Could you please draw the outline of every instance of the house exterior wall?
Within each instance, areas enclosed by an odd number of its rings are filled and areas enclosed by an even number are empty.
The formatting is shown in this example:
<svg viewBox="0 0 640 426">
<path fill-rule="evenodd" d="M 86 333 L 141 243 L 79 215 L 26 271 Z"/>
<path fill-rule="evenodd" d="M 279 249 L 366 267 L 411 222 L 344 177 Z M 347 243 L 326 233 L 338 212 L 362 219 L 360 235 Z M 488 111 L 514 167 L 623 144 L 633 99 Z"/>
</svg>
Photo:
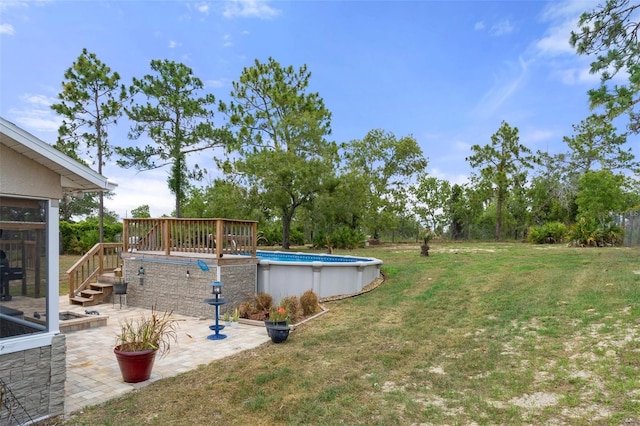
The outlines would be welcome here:
<svg viewBox="0 0 640 426">
<path fill-rule="evenodd" d="M 10 391 L 15 400 L 9 396 L 9 392 L 4 392 L 5 401 L 0 401 L 0 424 L 25 424 L 30 421 L 64 414 L 64 402 L 66 371 L 66 340 L 64 334 L 57 334 L 53 338 L 50 346 L 39 347 L 0 356 L 0 369 L 3 381 Z M 5 406 L 5 402 L 10 404 L 13 408 L 11 413 Z M 24 409 L 16 404 L 16 399 Z M 10 414 L 15 418 L 16 423 L 14 421 Z"/>
<path fill-rule="evenodd" d="M 215 318 L 215 308 L 205 303 L 205 299 L 213 298 L 211 283 L 218 280 L 218 264 L 216 259 L 207 259 L 208 271 L 203 271 L 193 258 L 175 256 L 152 256 L 146 255 L 142 258 L 124 255 L 124 279 L 128 282 L 127 301 L 128 305 L 149 309 L 153 306 L 162 311 L 172 311 L 179 314 L 195 317 L 208 318 Z M 234 264 L 225 264 L 220 267 L 220 280 L 223 284 L 222 295 L 229 302 L 220 308 L 220 313 L 230 312 L 242 302 L 251 300 L 256 291 L 257 259 L 248 259 L 246 263 Z M 144 267 L 145 275 L 137 275 L 140 267 Z M 116 304 L 119 296 L 114 296 Z"/>
<path fill-rule="evenodd" d="M 103 176 L 53 148 L 48 144 L 0 116 L 0 197 L 33 199 L 47 202 L 46 223 L 46 254 L 46 273 L 43 278 L 47 287 L 46 310 L 48 319 L 46 329 L 39 332 L 12 337 L 0 338 L 0 378 L 15 399 L 26 411 L 13 413 L 16 419 L 11 420 L 10 413 L 0 402 L 0 424 L 21 424 L 64 413 L 64 391 L 66 376 L 66 349 L 65 336 L 59 332 L 58 302 L 59 282 L 59 201 L 63 196 L 63 190 L 74 190 L 92 192 L 113 190 L 117 185 L 110 182 Z"/>
<path fill-rule="evenodd" d="M 4 145 L 0 144 L 0 194 L 27 197 L 32 197 L 57 200 L 63 197 L 60 176 L 60 175 L 9 148 Z"/>
</svg>

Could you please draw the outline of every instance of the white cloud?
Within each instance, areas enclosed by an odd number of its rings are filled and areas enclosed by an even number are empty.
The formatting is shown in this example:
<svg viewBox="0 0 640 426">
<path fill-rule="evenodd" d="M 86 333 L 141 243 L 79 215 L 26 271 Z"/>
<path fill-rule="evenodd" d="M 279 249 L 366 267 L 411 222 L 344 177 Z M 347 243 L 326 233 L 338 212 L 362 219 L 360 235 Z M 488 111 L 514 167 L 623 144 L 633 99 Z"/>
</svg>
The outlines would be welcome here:
<svg viewBox="0 0 640 426">
<path fill-rule="evenodd" d="M 177 42 L 170 39 L 168 47 L 170 48 L 174 48 L 182 46 L 182 43 Z"/>
<path fill-rule="evenodd" d="M 576 67 L 563 69 L 556 72 L 562 82 L 567 85 L 586 84 L 592 86 L 596 85 L 600 82 L 600 78 L 599 74 L 594 74 L 590 73 L 590 66 L 585 66 L 580 68 Z"/>
<path fill-rule="evenodd" d="M 499 36 L 507 34 L 513 32 L 515 28 L 512 23 L 508 20 L 503 20 L 491 26 L 490 33 L 495 36 Z"/>
<path fill-rule="evenodd" d="M 25 9 L 29 7 L 29 3 L 25 1 L 0 1 L 0 11 L 8 10 L 12 8 L 21 8 Z M 45 3 L 45 1 L 40 1 L 42 2 L 33 2 L 37 5 L 39 3 Z"/>
<path fill-rule="evenodd" d="M 501 36 L 513 32 L 515 29 L 514 25 L 507 19 L 505 19 L 490 26 L 488 32 L 493 36 Z M 479 21 L 474 24 L 474 31 L 483 31 L 487 29 L 487 24 L 483 21 Z"/>
<path fill-rule="evenodd" d="M 555 133 L 551 130 L 539 129 L 533 129 L 521 133 L 520 139 L 525 142 L 529 141 L 532 142 L 547 141 L 552 139 L 555 137 Z"/>
<path fill-rule="evenodd" d="M 554 56 L 568 54 L 575 55 L 575 49 L 570 45 L 569 40 L 572 32 L 578 28 L 578 21 L 581 14 L 593 10 L 598 4 L 598 0 L 569 0 L 560 2 L 550 2 L 541 14 L 542 21 L 550 23 L 544 37 L 535 44 L 540 54 Z"/>
<path fill-rule="evenodd" d="M 204 14 L 208 15 L 209 13 L 209 5 L 206 3 L 200 3 L 195 5 L 197 11 Z"/>
<path fill-rule="evenodd" d="M 542 13 L 542 18 L 547 21 L 571 19 L 578 16 L 586 11 L 592 10 L 599 3 L 598 0 L 568 0 L 561 2 L 550 2 Z"/>
<path fill-rule="evenodd" d="M 113 166 L 106 166 L 102 174 L 118 184 L 113 198 L 105 200 L 105 208 L 114 211 L 122 218 L 131 217 L 131 210 L 145 204 L 149 205 L 151 217 L 159 217 L 164 214 L 169 215 L 175 208 L 175 196 L 169 192 L 167 181 L 167 169 L 162 169 L 142 172 L 138 172 Z"/>
<path fill-rule="evenodd" d="M 224 18 L 234 18 L 239 17 L 246 18 L 253 17 L 263 19 L 270 19 L 279 15 L 280 11 L 267 5 L 266 1 L 252 0 L 230 0 L 225 6 L 223 13 Z"/>
<path fill-rule="evenodd" d="M 5 24 L 7 23 L 3 24 L 0 24 L 0 34 L 14 35 L 15 33 L 15 31 L 12 25 L 10 24 Z"/>
<path fill-rule="evenodd" d="M 469 153 L 472 145 L 466 142 L 462 141 L 456 141 L 453 145 L 454 147 L 454 151 L 460 153 Z"/>
<path fill-rule="evenodd" d="M 228 47 L 233 46 L 233 42 L 231 40 L 231 35 L 227 34 L 225 34 L 223 38 L 224 41 L 223 44 L 224 47 Z"/>
<path fill-rule="evenodd" d="M 50 107 L 56 100 L 44 95 L 24 94 L 20 98 L 24 105 L 24 108 L 11 108 L 8 113 L 12 120 L 31 131 L 48 133 L 51 132 L 56 135 L 61 122 L 59 118 Z"/>
<path fill-rule="evenodd" d="M 541 15 L 542 21 L 548 23 L 548 27 L 543 37 L 532 43 L 532 52 L 540 61 L 548 66 L 551 76 L 566 85 L 572 85 L 583 84 L 591 86 L 597 85 L 600 80 L 600 75 L 590 73 L 590 62 L 594 61 L 594 56 L 578 55 L 575 49 L 570 43 L 571 32 L 578 30 L 578 21 L 581 14 L 597 7 L 597 2 L 588 0 L 569 0 L 561 2 L 551 2 L 544 10 Z"/>
<path fill-rule="evenodd" d="M 499 76 L 495 78 L 496 82 L 492 88 L 484 95 L 471 114 L 481 117 L 489 117 L 507 101 L 523 84 L 528 74 L 529 63 L 519 56 L 518 67 L 512 66 L 515 70 L 511 72 L 518 75 L 510 77 Z"/>
<path fill-rule="evenodd" d="M 206 80 L 205 82 L 205 86 L 207 87 L 216 88 L 220 88 L 225 86 L 227 81 L 226 79 L 215 80 L 211 79 L 213 80 Z"/>
<path fill-rule="evenodd" d="M 435 177 L 439 179 L 448 181 L 452 185 L 456 184 L 463 185 L 469 182 L 469 174 L 453 173 L 448 173 L 436 167 L 428 169 L 429 176 Z"/>
<path fill-rule="evenodd" d="M 151 217 L 160 217 L 164 215 L 170 215 L 175 209 L 175 195 L 170 192 L 167 181 L 170 170 L 169 166 L 146 171 L 138 171 L 134 169 L 124 169 L 111 162 L 103 168 L 103 175 L 118 184 L 114 196 L 110 199 L 105 199 L 105 205 L 108 209 L 116 212 L 120 218 L 131 217 L 132 210 L 143 205 L 149 205 Z M 214 163 L 208 159 L 203 163 L 201 157 L 197 162 L 209 171 L 209 185 L 214 178 L 222 177 L 216 171 Z M 196 187 L 199 183 L 193 182 Z"/>
<path fill-rule="evenodd" d="M 51 111 L 40 109 L 12 109 L 9 110 L 9 115 L 14 118 L 12 119 L 23 127 L 31 131 L 44 132 L 51 132 L 56 133 L 61 123 L 57 116 Z"/>
<path fill-rule="evenodd" d="M 563 21 L 552 24 L 547 31 L 544 37 L 536 43 L 536 48 L 541 55 L 554 56 L 565 54 L 575 55 L 575 49 L 571 46 L 569 42 L 571 31 L 577 28 L 578 17 L 573 17 Z"/>
<path fill-rule="evenodd" d="M 57 101 L 56 99 L 43 95 L 38 95 L 26 94 L 19 97 L 22 101 L 27 103 L 33 105 L 43 106 L 48 108 Z"/>
</svg>

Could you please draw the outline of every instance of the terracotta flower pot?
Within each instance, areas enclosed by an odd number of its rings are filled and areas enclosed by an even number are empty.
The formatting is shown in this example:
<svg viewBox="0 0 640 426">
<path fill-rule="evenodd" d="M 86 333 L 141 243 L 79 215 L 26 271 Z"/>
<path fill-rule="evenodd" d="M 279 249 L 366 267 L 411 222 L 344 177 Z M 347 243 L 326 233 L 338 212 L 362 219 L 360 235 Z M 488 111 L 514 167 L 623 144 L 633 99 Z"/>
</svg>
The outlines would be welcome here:
<svg viewBox="0 0 640 426">
<path fill-rule="evenodd" d="M 148 380 L 150 377 L 157 350 L 150 350 L 134 352 L 126 352 L 120 351 L 118 345 L 114 350 L 123 378 L 124 382 L 129 383 L 136 383 Z"/>
</svg>

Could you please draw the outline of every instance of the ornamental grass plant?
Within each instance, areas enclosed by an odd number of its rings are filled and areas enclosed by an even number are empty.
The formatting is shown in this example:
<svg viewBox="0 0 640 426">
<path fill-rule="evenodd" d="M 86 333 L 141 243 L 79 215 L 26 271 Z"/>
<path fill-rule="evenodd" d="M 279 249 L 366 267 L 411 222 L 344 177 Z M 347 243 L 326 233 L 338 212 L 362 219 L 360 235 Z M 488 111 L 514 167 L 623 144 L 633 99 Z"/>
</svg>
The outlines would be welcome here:
<svg viewBox="0 0 640 426">
<path fill-rule="evenodd" d="M 172 318 L 172 311 L 167 311 L 159 312 L 154 305 L 149 316 L 143 315 L 137 318 L 127 318 L 122 320 L 120 324 L 120 332 L 116 338 L 116 346 L 123 352 L 136 352 L 150 350 L 157 350 L 160 357 L 168 354 L 171 348 L 171 344 L 177 342 L 177 336 L 178 320 Z"/>
</svg>

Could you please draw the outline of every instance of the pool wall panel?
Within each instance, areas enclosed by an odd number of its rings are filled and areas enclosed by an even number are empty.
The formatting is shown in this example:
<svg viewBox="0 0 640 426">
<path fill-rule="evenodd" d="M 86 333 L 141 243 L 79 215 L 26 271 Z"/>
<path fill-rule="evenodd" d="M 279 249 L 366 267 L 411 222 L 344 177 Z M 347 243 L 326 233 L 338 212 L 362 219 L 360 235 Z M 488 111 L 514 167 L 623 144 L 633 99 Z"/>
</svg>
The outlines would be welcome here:
<svg viewBox="0 0 640 426">
<path fill-rule="evenodd" d="M 354 294 L 359 292 L 365 287 L 380 276 L 380 266 L 382 262 L 377 259 L 360 259 L 350 262 L 327 262 L 315 261 L 311 262 L 289 261 L 280 261 L 268 259 L 261 259 L 258 265 L 257 281 L 258 293 L 269 293 L 273 298 L 275 303 L 279 303 L 284 297 L 292 295 L 299 296 L 311 288 L 321 299 L 334 296 Z"/>
</svg>

